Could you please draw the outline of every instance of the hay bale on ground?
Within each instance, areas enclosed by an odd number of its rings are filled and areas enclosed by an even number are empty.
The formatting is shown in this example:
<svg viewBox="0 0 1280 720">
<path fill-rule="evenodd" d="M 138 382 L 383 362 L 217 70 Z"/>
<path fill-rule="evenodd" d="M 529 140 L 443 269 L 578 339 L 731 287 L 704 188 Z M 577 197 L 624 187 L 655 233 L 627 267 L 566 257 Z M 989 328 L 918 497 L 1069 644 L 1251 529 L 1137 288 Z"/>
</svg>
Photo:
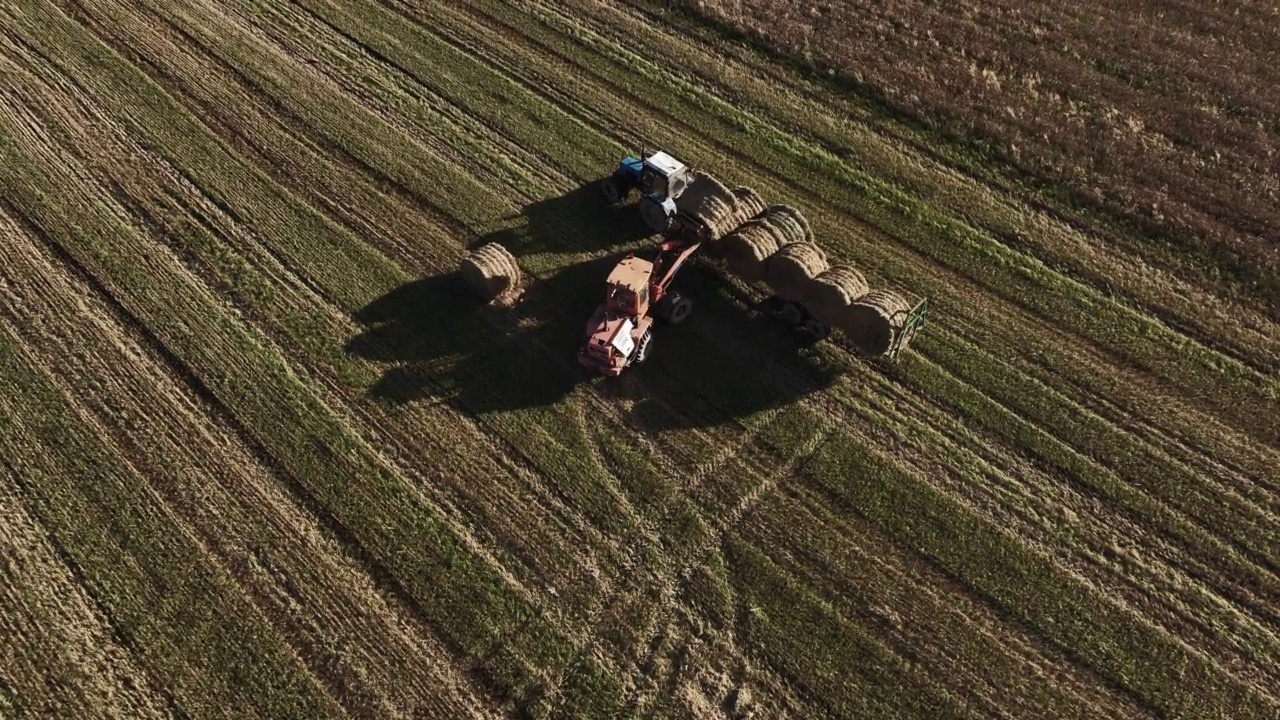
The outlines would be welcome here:
<svg viewBox="0 0 1280 720">
<path fill-rule="evenodd" d="M 765 282 L 778 294 L 788 299 L 805 302 L 810 281 L 829 267 L 825 252 L 814 243 L 799 242 L 786 245 L 769 257 L 765 264 Z"/>
<path fill-rule="evenodd" d="M 713 197 L 707 201 L 702 219 L 711 230 L 711 241 L 707 249 L 714 255 L 719 255 L 721 250 L 717 241 L 732 233 L 744 223 L 762 213 L 765 208 L 764 202 L 755 191 L 744 187 L 734 189 L 727 197 Z"/>
<path fill-rule="evenodd" d="M 900 331 L 912 306 L 899 295 L 891 291 L 878 290 L 868 294 L 853 304 L 846 310 L 844 323 L 839 324 L 841 328 L 859 348 L 872 355 L 883 355 L 888 350 Z"/>
<path fill-rule="evenodd" d="M 723 255 L 730 271 L 749 282 L 759 281 L 763 279 L 766 260 L 781 248 L 781 244 L 766 222 L 757 220 L 746 223 L 721 241 Z"/>
<path fill-rule="evenodd" d="M 847 265 L 834 265 L 819 274 L 808 283 L 804 293 L 804 303 L 819 320 L 835 327 L 842 327 L 849 306 L 869 293 L 869 286 L 862 274 L 856 269 Z"/>
<path fill-rule="evenodd" d="M 460 272 L 466 283 L 488 302 L 512 292 L 518 287 L 521 276 L 521 272 L 515 259 L 507 249 L 498 243 L 489 243 L 476 249 L 463 259 L 460 265 Z"/>
</svg>

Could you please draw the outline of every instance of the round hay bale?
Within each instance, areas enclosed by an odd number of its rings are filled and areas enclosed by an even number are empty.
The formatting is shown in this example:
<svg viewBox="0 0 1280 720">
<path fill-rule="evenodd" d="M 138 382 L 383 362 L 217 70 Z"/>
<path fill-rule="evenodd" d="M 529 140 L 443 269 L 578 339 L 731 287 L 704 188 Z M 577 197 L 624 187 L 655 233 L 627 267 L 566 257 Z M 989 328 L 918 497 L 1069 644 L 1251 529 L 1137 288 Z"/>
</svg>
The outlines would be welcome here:
<svg viewBox="0 0 1280 720">
<path fill-rule="evenodd" d="M 835 265 L 820 273 L 806 285 L 804 301 L 806 306 L 822 321 L 832 326 L 841 327 L 848 307 L 869 293 L 869 287 L 863 275 L 856 269 L 847 265 Z"/>
<path fill-rule="evenodd" d="M 860 349 L 872 355 L 882 355 L 887 352 L 902 327 L 911 307 L 904 298 L 894 292 L 885 290 L 876 290 L 849 306 L 845 313 L 845 318 L 840 327 Z"/>
<path fill-rule="evenodd" d="M 708 227 L 711 231 L 713 241 L 722 237 L 738 225 L 735 214 L 735 209 L 731 201 L 726 201 L 718 197 L 709 197 L 702 205 L 699 217 Z"/>
<path fill-rule="evenodd" d="M 829 267 L 825 252 L 815 244 L 804 242 L 787 244 L 768 258 L 765 265 L 765 281 L 775 292 L 784 297 L 802 302 L 806 300 L 806 292 L 811 280 Z"/>
<path fill-rule="evenodd" d="M 739 187 L 732 190 L 737 215 L 740 223 L 763 213 L 766 208 L 765 202 L 757 192 L 747 187 Z"/>
<path fill-rule="evenodd" d="M 521 275 L 519 267 L 514 258 L 506 248 L 497 243 L 488 243 L 473 251 L 461 261 L 460 272 L 466 283 L 488 302 L 514 290 L 518 285 Z"/>
<path fill-rule="evenodd" d="M 773 205 L 766 209 L 766 218 L 784 234 L 785 243 L 800 242 L 814 242 L 814 236 L 807 220 L 799 210 L 789 205 Z"/>
<path fill-rule="evenodd" d="M 704 206 L 709 199 L 717 198 L 726 204 L 732 200 L 732 196 L 729 190 L 718 179 L 707 173 L 699 170 L 690 173 L 688 186 L 677 200 L 677 206 L 680 211 L 693 216 L 702 217 L 704 212 Z"/>
<path fill-rule="evenodd" d="M 722 252 L 730 271 L 749 282 L 763 280 L 766 259 L 779 250 L 780 244 L 764 222 L 753 221 L 745 224 L 722 240 Z"/>
</svg>

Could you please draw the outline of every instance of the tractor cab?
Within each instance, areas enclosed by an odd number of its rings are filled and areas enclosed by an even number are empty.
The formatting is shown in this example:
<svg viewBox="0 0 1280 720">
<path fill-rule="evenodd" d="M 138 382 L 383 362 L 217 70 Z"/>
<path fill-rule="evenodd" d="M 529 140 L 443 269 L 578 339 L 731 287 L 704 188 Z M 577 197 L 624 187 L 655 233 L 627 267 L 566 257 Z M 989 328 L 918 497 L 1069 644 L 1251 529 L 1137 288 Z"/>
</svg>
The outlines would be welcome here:
<svg viewBox="0 0 1280 720">
<path fill-rule="evenodd" d="M 634 189 L 639 189 L 641 194 L 639 209 L 644 222 L 655 232 L 662 233 L 671 229 L 677 216 L 676 200 L 684 193 L 690 182 L 688 167 L 665 152 L 659 151 L 642 160 L 635 157 L 627 157 L 623 159 L 614 173 L 602 182 L 601 189 L 606 201 L 612 204 L 622 202 Z"/>
<path fill-rule="evenodd" d="M 651 262 L 632 256 L 621 260 L 609 276 L 606 282 L 607 291 L 606 306 L 610 312 L 635 317 L 643 316 L 648 312 L 649 296 L 649 287 L 653 266 Z"/>
<path fill-rule="evenodd" d="M 644 161 L 640 177 L 640 187 L 643 195 L 664 199 L 676 200 L 682 195 L 688 184 L 688 167 L 665 152 L 656 152 Z"/>
</svg>

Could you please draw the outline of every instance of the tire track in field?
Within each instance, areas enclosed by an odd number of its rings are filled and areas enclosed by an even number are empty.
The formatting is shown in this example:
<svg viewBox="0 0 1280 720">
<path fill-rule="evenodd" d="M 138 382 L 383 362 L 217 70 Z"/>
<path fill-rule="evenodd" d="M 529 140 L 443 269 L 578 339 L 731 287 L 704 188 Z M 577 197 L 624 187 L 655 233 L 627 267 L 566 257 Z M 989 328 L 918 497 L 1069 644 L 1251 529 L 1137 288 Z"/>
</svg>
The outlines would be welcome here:
<svg viewBox="0 0 1280 720">
<path fill-rule="evenodd" d="M 1126 716 L 1146 715 L 1127 694 L 1069 659 L 1058 650 L 1027 641 L 1025 629 L 1009 622 L 964 586 L 893 541 L 860 524 L 855 517 L 836 517 L 826 500 L 799 482 L 771 499 L 772 512 L 757 512 L 737 532 L 829 602 L 840 615 L 878 629 L 880 637 L 916 672 L 924 671 L 960 696 L 971 695 L 990 713 L 1008 717 L 1051 714 L 1060 717 L 1115 717 L 1122 707 Z M 806 543 L 787 542 L 796 525 L 806 528 Z M 1027 697 L 1031 707 L 1008 708 L 1010 697 Z"/>
<path fill-rule="evenodd" d="M 874 432 L 869 442 L 881 447 L 895 447 L 899 463 L 912 455 L 932 458 L 920 471 L 925 477 L 953 479 L 944 486 L 982 508 L 1003 524 L 1013 519 L 1028 530 L 1021 533 L 1043 550 L 1082 572 L 1079 561 L 1057 549 L 1063 537 L 1056 526 L 1061 492 L 1043 498 L 1043 485 L 1048 479 L 1042 472 L 1013 457 L 996 455 L 952 432 L 952 439 L 973 449 L 964 449 L 941 437 L 930 441 L 931 423 L 942 428 L 936 401 L 914 399 L 900 387 L 879 380 L 875 388 L 852 398 L 834 393 L 847 408 L 829 402 L 825 395 L 812 395 L 802 401 L 829 417 L 847 417 L 850 409 L 860 417 L 845 424 L 849 427 L 894 428 L 892 434 L 885 431 Z M 1180 593 L 1190 605 L 1175 604 L 1177 620 L 1171 625 L 1169 612 L 1157 609 L 1170 604 L 1142 580 L 1130 578 L 1136 566 L 1129 559 L 1113 557 L 1115 548 L 1131 546 L 1133 539 L 1147 536 L 1139 527 L 1067 486 L 1072 501 L 1067 504 L 1091 520 L 1094 549 L 1084 568 L 1103 562 L 1104 573 L 1100 578 L 1091 570 L 1081 576 L 1093 576 L 1114 588 L 1119 581 L 1121 594 L 1147 610 L 1165 627 L 1194 628 L 1192 635 L 1219 649 L 1232 667 L 1247 668 L 1250 663 L 1238 661 L 1255 653 L 1259 642 L 1276 648 L 1275 634 L 1267 630 L 1271 617 L 1270 603 L 1241 586 L 1237 578 L 1194 558 L 1178 557 L 1183 551 L 1159 541 L 1150 550 L 1159 556 L 1156 567 L 1144 571 L 1158 587 L 1167 586 L 1169 571 L 1179 578 Z M 1203 589 L 1198 588 L 1206 576 L 1212 578 L 1209 586 L 1214 605 L 1223 601 L 1238 606 L 1217 622 L 1235 628 L 1229 647 L 1224 647 L 1220 638 L 1204 637 L 1203 615 L 1208 609 Z M 1022 488 L 994 504 L 982 497 L 987 483 L 973 484 L 972 477 L 999 478 L 1002 484 Z M 718 333 L 714 343 L 732 348 L 730 355 L 748 355 L 748 348 L 736 346 L 734 334 Z M 968 476 L 956 476 L 951 467 L 969 457 L 986 457 L 976 467 L 966 464 Z M 881 404 L 876 399 L 887 400 L 894 409 L 893 415 L 869 410 Z M 789 373 L 775 366 L 769 374 L 782 380 Z M 1260 683 L 1258 676 L 1268 664 L 1262 663 L 1248 674 Z M 1127 574 L 1112 567 L 1118 559 L 1130 566 Z M 1085 528 L 1073 515 L 1073 537 Z M 919 429 L 899 430 L 906 421 Z M 1127 532 L 1117 536 L 1116 528 L 1127 528 Z M 998 443 L 985 442 L 989 448 L 998 448 Z M 996 467 L 983 467 L 993 461 Z"/>
<path fill-rule="evenodd" d="M 5 579 L 0 591 L 0 685 L 13 689 L 15 707 L 4 708 L 15 716 L 71 714 L 81 717 L 113 717 L 160 718 L 173 716 L 179 712 L 149 672 L 119 639 L 119 633 L 40 521 L 13 468 L 0 461 L 0 561 Z"/>
<path fill-rule="evenodd" d="M 298 497 L 269 468 L 260 465 L 237 431 L 220 427 L 200 408 L 207 400 L 185 394 L 182 381 L 169 376 L 175 371 L 143 349 L 149 340 L 133 338 L 126 325 L 137 320 L 115 318 L 93 288 L 70 279 L 43 250 L 10 225 L 12 243 L 1 251 L 10 292 L 5 315 L 44 318 L 41 331 L 27 337 L 27 346 L 42 350 L 45 367 L 63 368 L 64 388 L 76 388 L 125 455 L 135 458 L 143 475 L 182 517 L 269 618 L 288 633 L 299 653 L 351 711 L 375 706 L 383 714 L 403 714 L 425 706 L 456 715 L 480 715 L 476 697 L 456 691 L 463 684 L 432 637 L 410 621 L 404 609 L 382 597 Z M 47 277 L 47 288 L 32 287 L 29 278 Z M 344 647 L 340 654 L 328 649 L 337 643 Z"/>
<path fill-rule="evenodd" d="M 348 336 L 351 334 L 350 330 L 342 330 L 337 328 L 343 328 L 350 327 L 345 324 L 345 321 L 342 321 L 339 325 L 333 326 L 333 328 L 328 334 L 332 336 Z M 432 434 L 430 431 L 429 427 L 423 429 L 427 432 L 421 437 L 429 439 Z M 332 313 L 332 317 L 335 318 L 334 322 L 338 322 L 337 318 L 344 313 L 337 312 L 336 310 Z M 247 246 L 252 250 L 253 248 L 253 244 L 251 241 Z M 268 266 L 274 263 L 268 261 Z M 497 523 L 500 524 L 506 524 L 504 523 Z M 436 425 L 433 422 L 432 425 Z M 286 273 L 289 271 L 285 271 Z"/>
<path fill-rule="evenodd" d="M 1234 443 L 1234 445 L 1230 445 L 1229 447 L 1238 447 L 1240 443 Z M 654 109 L 655 113 L 660 113 L 660 109 Z M 880 250 L 874 249 L 873 248 L 873 254 L 875 253 L 874 252 L 878 252 Z M 991 323 L 991 319 L 990 321 L 989 319 L 987 324 Z M 1249 443 L 1245 443 L 1245 446 L 1249 445 Z M 1084 375 L 1084 377 L 1088 377 L 1088 375 Z"/>
<path fill-rule="evenodd" d="M 1178 592 L 1190 605 L 1170 604 L 1142 580 L 1129 577 L 1145 562 L 1126 559 L 1127 551 L 1114 558 L 1114 550 L 1145 534 L 1130 522 L 1073 491 L 1074 501 L 1067 503 L 1092 521 L 1095 550 L 1084 564 L 1058 549 L 1062 536 L 1053 520 L 1059 513 L 1055 503 L 1041 499 L 1042 490 L 1027 487 L 1011 499 L 993 505 L 971 490 L 973 477 L 1002 478 L 1007 486 L 1015 478 L 1025 478 L 1015 485 L 1022 486 L 1032 477 L 1044 481 L 1042 473 L 1013 458 L 996 458 L 997 468 L 983 468 L 981 464 L 967 476 L 956 476 L 951 467 L 969 454 L 952 443 L 924 440 L 916 434 L 934 432 L 926 423 L 938 414 L 934 404 L 923 405 L 893 385 L 880 381 L 877 388 L 854 399 L 838 396 L 847 409 L 830 402 L 822 395 L 814 395 L 802 400 L 829 417 L 847 417 L 849 409 L 861 416 L 845 426 L 872 429 L 867 441 L 879 447 L 896 447 L 897 461 L 911 463 L 908 457 L 923 453 L 932 459 L 917 468 L 924 478 L 953 478 L 945 488 L 978 503 L 1002 525 L 1013 519 L 1026 529 L 1021 533 L 1044 552 L 1056 556 L 1078 573 L 1115 589 L 1165 627 L 1180 628 L 1216 648 L 1223 661 L 1265 687 L 1265 662 L 1252 665 L 1244 659 L 1253 656 L 1260 641 L 1276 648 L 1275 634 L 1267 630 L 1269 607 L 1262 599 L 1228 612 L 1221 622 L 1237 629 L 1225 647 L 1220 638 L 1204 635 L 1203 614 L 1208 610 L 1201 590 L 1183 590 Z M 1226 597 L 1239 601 L 1241 588 L 1233 579 L 1195 560 L 1188 567 L 1176 558 L 1157 561 L 1157 566 L 1145 572 L 1158 587 L 1168 587 L 1169 571 L 1194 588 L 1206 572 L 1215 577 L 1216 592 L 1227 592 Z M 892 401 L 896 414 L 921 426 L 918 430 L 902 433 L 873 430 L 901 426 L 894 416 L 868 410 L 877 406 L 876 396 Z M 719 333 L 714 344 L 728 346 L 734 356 L 749 354 L 744 347 L 736 347 L 732 334 Z M 1161 544 L 1150 550 L 1166 557 L 1171 546 Z M 1085 528 L 1073 515 L 1073 537 Z M 1127 564 L 1127 572 L 1113 567 L 1118 560 Z M 787 374 L 776 367 L 771 374 L 780 378 Z M 1115 535 L 1116 527 L 1128 528 L 1127 534 Z M 915 450 L 902 445 L 909 437 Z M 1172 615 L 1161 607 L 1177 607 Z M 1092 568 L 1100 562 L 1102 575 Z M 1013 518 L 1005 508 L 1015 511 Z"/>
<path fill-rule="evenodd" d="M 810 81 L 772 67 L 748 50 L 718 42 L 697 46 L 638 9 L 587 2 L 560 3 L 561 12 L 572 13 L 581 23 L 593 19 L 593 26 L 630 37 L 637 46 L 664 46 L 672 62 L 665 67 L 683 78 L 781 124 L 789 134 L 807 139 L 834 155 L 874 165 L 880 173 L 958 215 L 973 219 L 1002 237 L 1016 237 L 1046 263 L 1108 289 L 1207 344 L 1220 346 L 1263 373 L 1280 362 L 1280 325 L 1258 315 L 1256 308 L 1243 307 L 1212 294 L 1212 289 L 1190 283 L 1110 245 L 1119 238 L 1096 238 L 1073 229 L 1068 220 L 1054 217 L 1038 205 L 1017 198 L 1008 186 L 996 188 L 993 180 L 980 181 L 928 143 L 909 140 L 907 132 L 859 105 L 859 99 L 825 93 Z"/>
<path fill-rule="evenodd" d="M 453 633 L 455 633 L 460 632 L 460 629 L 454 629 L 450 631 Z M 466 630 L 461 630 L 461 632 L 467 632 L 466 631 Z"/>
</svg>

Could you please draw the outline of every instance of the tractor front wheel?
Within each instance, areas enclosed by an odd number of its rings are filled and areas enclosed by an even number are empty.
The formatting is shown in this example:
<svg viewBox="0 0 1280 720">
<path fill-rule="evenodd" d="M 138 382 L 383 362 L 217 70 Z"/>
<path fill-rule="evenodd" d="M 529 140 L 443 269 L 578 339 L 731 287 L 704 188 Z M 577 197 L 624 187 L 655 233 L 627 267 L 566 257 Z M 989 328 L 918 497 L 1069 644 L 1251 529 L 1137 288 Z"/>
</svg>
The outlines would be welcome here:
<svg viewBox="0 0 1280 720">
<path fill-rule="evenodd" d="M 658 315 L 666 323 L 674 325 L 679 323 L 688 317 L 692 310 L 692 301 L 676 292 L 669 292 L 659 304 Z"/>
<path fill-rule="evenodd" d="M 601 191 L 604 198 L 608 204 L 613 205 L 619 203 L 623 198 L 623 193 L 621 185 L 616 178 L 611 176 L 603 180 L 601 186 Z"/>
<path fill-rule="evenodd" d="M 646 332 L 639 342 L 635 351 L 631 364 L 636 365 L 640 364 L 646 361 L 650 355 L 653 332 L 651 330 Z"/>
</svg>

